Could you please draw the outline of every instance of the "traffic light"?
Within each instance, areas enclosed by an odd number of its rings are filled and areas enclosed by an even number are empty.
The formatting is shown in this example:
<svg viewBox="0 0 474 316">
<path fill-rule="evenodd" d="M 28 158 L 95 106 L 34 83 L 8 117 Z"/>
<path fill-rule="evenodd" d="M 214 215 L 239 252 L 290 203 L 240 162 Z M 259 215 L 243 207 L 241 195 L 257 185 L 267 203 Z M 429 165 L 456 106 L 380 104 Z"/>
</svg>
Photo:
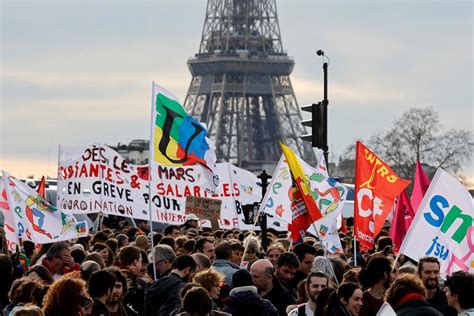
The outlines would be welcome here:
<svg viewBox="0 0 474 316">
<path fill-rule="evenodd" d="M 300 136 L 304 141 L 308 141 L 312 143 L 312 147 L 317 147 L 323 149 L 327 148 L 327 121 L 326 119 L 327 103 L 323 101 L 311 104 L 300 107 L 302 111 L 311 112 L 312 116 L 311 120 L 304 120 L 301 122 L 302 126 L 311 127 L 311 134 L 307 134 Z"/>
</svg>

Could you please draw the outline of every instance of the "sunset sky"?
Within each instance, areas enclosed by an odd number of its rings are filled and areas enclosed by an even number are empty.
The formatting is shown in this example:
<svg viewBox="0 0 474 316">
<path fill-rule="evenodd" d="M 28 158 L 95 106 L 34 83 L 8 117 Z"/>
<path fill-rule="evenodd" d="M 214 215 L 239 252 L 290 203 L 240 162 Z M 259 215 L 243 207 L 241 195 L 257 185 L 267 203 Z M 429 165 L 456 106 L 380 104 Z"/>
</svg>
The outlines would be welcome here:
<svg viewBox="0 0 474 316">
<path fill-rule="evenodd" d="M 1 22 L 1 50 L 0 167 L 18 177 L 56 175 L 58 144 L 77 145 L 98 142 L 108 144 L 129 143 L 132 139 L 149 139 L 151 84 L 153 80 L 171 91 L 183 102 L 191 79 L 186 63 L 188 58 L 198 51 L 206 7 L 205 0 L 185 1 L 4 1 L 0 2 Z M 323 49 L 332 61 L 329 67 L 329 126 L 330 160 L 336 158 L 357 138 L 368 139 L 374 133 L 384 131 L 407 108 L 432 106 L 439 114 L 444 127 L 473 130 L 473 1 L 343 1 L 277 0 L 283 47 L 296 63 L 291 79 L 300 105 L 322 100 L 322 59 L 315 54 L 317 49 Z M 462 173 L 474 178 L 474 168 L 472 162 Z"/>
</svg>

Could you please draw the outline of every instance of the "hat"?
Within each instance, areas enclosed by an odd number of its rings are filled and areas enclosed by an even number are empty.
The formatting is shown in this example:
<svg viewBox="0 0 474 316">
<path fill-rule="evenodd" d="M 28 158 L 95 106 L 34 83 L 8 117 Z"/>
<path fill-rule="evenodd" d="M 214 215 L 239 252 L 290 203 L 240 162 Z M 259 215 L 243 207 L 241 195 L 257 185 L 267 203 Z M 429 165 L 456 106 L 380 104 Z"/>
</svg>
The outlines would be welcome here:
<svg viewBox="0 0 474 316">
<path fill-rule="evenodd" d="M 139 248 L 143 249 L 144 250 L 148 249 L 149 246 L 148 239 L 145 235 L 138 235 L 135 241 L 135 245 Z"/>
<path fill-rule="evenodd" d="M 233 287 L 249 286 L 253 285 L 252 278 L 252 277 L 248 270 L 244 269 L 240 269 L 233 274 L 232 279 Z"/>
<path fill-rule="evenodd" d="M 199 218 L 194 214 L 188 214 L 185 219 L 185 222 L 192 220 L 200 221 L 199 220 Z"/>
<path fill-rule="evenodd" d="M 78 249 L 84 251 L 85 251 L 84 246 L 81 244 L 73 244 L 75 245 L 71 246 L 70 250 L 71 252 Z"/>
</svg>

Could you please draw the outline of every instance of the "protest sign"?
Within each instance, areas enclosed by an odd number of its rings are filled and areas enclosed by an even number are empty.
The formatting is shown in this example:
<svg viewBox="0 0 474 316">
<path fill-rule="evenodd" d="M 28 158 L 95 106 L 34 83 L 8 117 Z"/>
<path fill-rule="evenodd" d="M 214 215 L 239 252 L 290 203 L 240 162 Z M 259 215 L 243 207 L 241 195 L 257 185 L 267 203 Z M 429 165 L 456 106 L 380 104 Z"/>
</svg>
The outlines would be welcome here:
<svg viewBox="0 0 474 316">
<path fill-rule="evenodd" d="M 220 219 L 220 213 L 222 202 L 221 200 L 205 198 L 189 196 L 187 196 L 186 201 L 185 214 L 193 214 L 200 218 L 205 219 L 212 220 L 216 220 Z"/>
<path fill-rule="evenodd" d="M 149 167 L 136 165 L 129 163 L 119 154 L 107 146 L 96 144 L 90 146 L 76 147 L 61 146 L 59 160 L 58 206 L 76 213 L 96 213 L 101 211 L 106 214 L 117 215 L 139 219 L 148 220 L 151 202 L 152 220 L 172 224 L 183 224 L 185 217 L 186 196 L 192 196 L 208 198 L 217 198 L 222 200 L 221 216 L 219 222 L 220 228 L 246 228 L 243 219 L 242 205 L 260 201 L 261 191 L 258 185 L 258 178 L 253 174 L 227 163 L 217 165 L 219 175 L 221 179 L 216 193 L 210 193 L 205 188 L 206 178 L 201 164 L 183 167 L 157 166 L 151 168 L 151 190 L 148 185 Z M 207 221 L 203 221 L 204 226 L 210 225 Z M 149 199 L 150 191 L 153 196 Z"/>
<path fill-rule="evenodd" d="M 430 256 L 438 258 L 440 262 L 440 272 L 444 275 L 449 275 L 453 272 L 459 270 L 474 272 L 474 230 L 473 221 L 474 213 L 471 196 L 459 181 L 441 169 L 438 169 L 423 199 L 399 251 L 417 262 L 421 257 Z"/>
</svg>

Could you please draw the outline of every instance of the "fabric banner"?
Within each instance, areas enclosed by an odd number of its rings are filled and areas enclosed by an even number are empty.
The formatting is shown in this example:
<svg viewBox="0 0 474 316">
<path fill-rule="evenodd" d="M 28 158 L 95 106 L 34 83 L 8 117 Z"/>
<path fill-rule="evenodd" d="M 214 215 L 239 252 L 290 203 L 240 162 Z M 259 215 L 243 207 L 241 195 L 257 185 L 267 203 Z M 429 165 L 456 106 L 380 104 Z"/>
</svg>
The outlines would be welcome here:
<svg viewBox="0 0 474 316">
<path fill-rule="evenodd" d="M 344 206 L 348 190 L 344 185 L 337 182 L 328 176 L 327 170 L 322 150 L 316 150 L 318 161 L 316 168 L 310 166 L 298 157 L 304 173 L 304 177 L 308 180 L 310 194 L 315 201 L 322 213 L 323 217 L 308 228 L 308 232 L 321 236 L 325 247 L 331 252 L 335 252 L 342 249 L 337 230 L 337 219 L 340 215 Z M 291 223 L 292 216 L 291 205 L 291 199 L 292 181 L 288 165 L 283 154 L 280 159 L 266 194 L 262 202 L 261 211 L 267 213 L 269 217 L 268 222 L 277 221 L 288 224 Z"/>
<path fill-rule="evenodd" d="M 73 239 L 79 237 L 86 236 L 88 232 L 87 222 L 77 222 L 73 215 L 66 211 L 57 208 L 50 204 L 36 192 L 27 185 L 4 171 L 3 172 L 3 180 L 7 195 L 10 210 L 13 210 L 12 214 L 17 236 L 19 238 L 41 244 Z"/>
<path fill-rule="evenodd" d="M 442 275 L 449 275 L 456 270 L 464 270 L 474 274 L 474 229 L 473 222 L 474 212 L 471 196 L 458 179 L 454 178 L 442 169 L 438 169 L 409 229 L 399 251 L 417 262 L 423 256 L 437 257 L 440 262 Z"/>
<path fill-rule="evenodd" d="M 430 184 L 430 181 L 426 175 L 421 165 L 420 161 L 417 161 L 416 165 L 416 169 L 413 189 L 411 199 L 411 204 L 414 212 L 417 211 L 426 192 Z M 410 225 L 406 226 L 409 227 Z M 414 218 L 414 213 L 413 216 Z"/>
<path fill-rule="evenodd" d="M 152 166 L 156 165 L 169 166 L 186 166 L 199 164 L 204 167 L 203 174 L 207 178 L 206 186 L 206 190 L 214 193 L 217 188 L 219 181 L 216 162 L 217 161 L 214 146 L 210 140 L 206 136 L 207 131 L 204 126 L 186 113 L 183 107 L 173 94 L 153 82 L 152 85 L 152 107 L 150 149 Z"/>
<path fill-rule="evenodd" d="M 397 253 L 405 237 L 409 227 L 406 223 L 411 223 L 414 217 L 412 207 L 405 189 L 398 198 L 390 228 L 390 237 L 393 239 L 394 249 Z"/>
<path fill-rule="evenodd" d="M 151 186 L 152 198 L 149 198 L 148 175 L 150 167 L 136 165 L 129 163 L 118 153 L 106 146 L 97 144 L 83 147 L 73 147 L 61 146 L 59 158 L 58 204 L 62 208 L 69 210 L 73 213 L 96 213 L 101 211 L 106 214 L 124 216 L 138 219 L 149 220 L 149 201 L 151 200 L 152 217 L 153 221 L 175 224 L 183 224 L 185 217 L 186 196 L 191 196 L 222 199 L 221 218 L 219 222 L 221 228 L 229 229 L 234 228 L 247 229 L 242 210 L 243 205 L 260 201 L 261 195 L 261 189 L 258 185 L 258 178 L 252 173 L 227 163 L 217 165 L 218 174 L 221 180 L 217 188 L 217 193 L 210 193 L 204 189 L 206 181 L 205 168 L 200 165 L 195 165 L 182 167 L 160 166 L 152 166 Z M 207 221 L 203 221 L 204 226 L 210 225 Z"/>
<path fill-rule="evenodd" d="M 369 249 L 373 247 L 375 237 L 381 230 L 388 215 L 392 209 L 395 198 L 409 185 L 410 181 L 398 177 L 389 166 L 361 143 L 357 141 L 356 154 L 356 169 L 355 190 L 354 213 L 354 233 L 356 237 L 360 242 L 361 249 Z"/>
<path fill-rule="evenodd" d="M 16 252 L 16 248 L 18 244 L 18 238 L 15 229 L 16 225 L 14 221 L 13 216 L 12 210 L 8 202 L 7 193 L 3 179 L 2 177 L 0 180 L 0 211 L 2 211 L 4 215 L 4 228 L 7 245 L 8 250 L 14 253 Z"/>
</svg>

